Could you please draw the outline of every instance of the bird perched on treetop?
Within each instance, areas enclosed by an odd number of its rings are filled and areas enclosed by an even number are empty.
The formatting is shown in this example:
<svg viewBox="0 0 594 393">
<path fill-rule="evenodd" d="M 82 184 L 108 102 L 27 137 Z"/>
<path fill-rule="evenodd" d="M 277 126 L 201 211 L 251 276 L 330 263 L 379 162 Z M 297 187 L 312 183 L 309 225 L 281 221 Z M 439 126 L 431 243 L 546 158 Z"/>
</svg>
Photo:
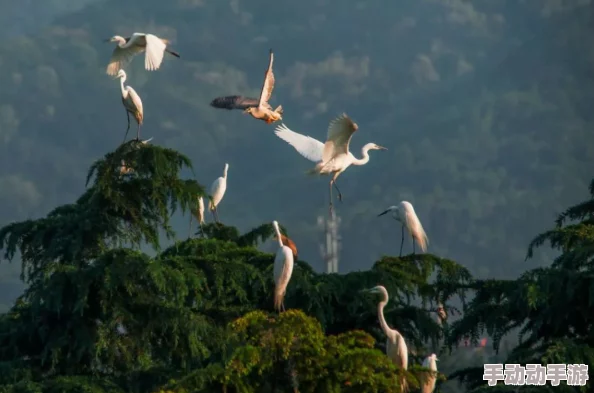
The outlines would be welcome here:
<svg viewBox="0 0 594 393">
<path fill-rule="evenodd" d="M 279 247 L 275 257 L 273 271 L 275 284 L 274 295 L 274 306 L 277 311 L 285 310 L 284 303 L 284 298 L 286 293 L 286 289 L 290 280 L 292 274 L 294 261 L 293 252 L 290 248 L 284 245 L 281 239 L 282 235 L 277 221 L 273 221 L 273 226 L 275 230 Z"/>
<path fill-rule="evenodd" d="M 179 53 L 167 49 L 170 40 L 162 39 L 152 34 L 138 33 L 133 33 L 131 37 L 126 38 L 116 35 L 111 38 L 106 40 L 106 42 L 117 42 L 118 44 L 113 52 L 109 63 L 106 69 L 107 75 L 116 75 L 119 71 L 130 63 L 134 56 L 145 51 L 145 70 L 152 71 L 159 69 L 164 56 L 164 51 L 180 59 Z"/>
<path fill-rule="evenodd" d="M 436 363 L 438 360 L 436 354 L 431 354 L 424 359 L 422 366 L 431 370 L 431 374 L 428 373 L 420 378 L 421 393 L 433 393 L 435 386 L 437 378 L 437 368 Z"/>
<path fill-rule="evenodd" d="M 226 163 L 224 168 L 224 172 L 222 177 L 218 177 L 211 186 L 209 197 L 209 210 L 211 210 L 216 222 L 219 222 L 218 216 L 218 212 L 217 208 L 219 204 L 223 198 L 226 191 L 227 183 L 227 176 L 229 165 L 230 164 Z"/>
<path fill-rule="evenodd" d="M 378 305 L 378 317 L 380 326 L 386 337 L 386 354 L 393 363 L 405 370 L 408 370 L 408 348 L 403 336 L 398 330 L 390 328 L 384 316 L 384 309 L 389 300 L 388 292 L 384 286 L 379 285 L 365 291 L 369 293 L 381 295 L 381 299 Z M 408 384 L 404 378 L 401 383 L 401 392 L 408 390 Z"/>
<path fill-rule="evenodd" d="M 260 97 L 259 99 L 245 97 L 237 95 L 216 98 L 211 101 L 210 105 L 216 108 L 227 109 L 243 109 L 244 113 L 248 113 L 253 117 L 265 121 L 268 125 L 282 119 L 283 109 L 281 104 L 273 110 L 269 103 L 275 83 L 275 79 L 273 71 L 274 54 L 271 48 L 269 58 L 269 65 L 266 71 Z"/>
<path fill-rule="evenodd" d="M 129 86 L 123 86 L 127 78 L 126 74 L 124 70 L 119 70 L 117 76 L 120 80 L 122 99 L 123 104 L 126 110 L 128 123 L 124 139 L 124 143 L 130 128 L 130 114 L 132 114 L 137 122 L 138 127 L 137 130 L 137 141 L 140 137 L 140 128 L 143 123 L 143 106 L 142 101 L 139 96 L 133 88 Z"/>
<path fill-rule="evenodd" d="M 338 193 L 338 197 L 342 202 L 342 195 L 336 184 L 336 178 L 351 165 L 364 165 L 369 162 L 368 150 L 387 150 L 386 148 L 373 143 L 367 143 L 362 149 L 363 158 L 357 159 L 349 150 L 349 144 L 353 134 L 358 130 L 358 125 L 351 120 L 346 114 L 342 115 L 331 121 L 328 128 L 327 141 L 323 143 L 313 138 L 295 132 L 291 130 L 283 124 L 276 127 L 275 134 L 280 138 L 284 140 L 294 147 L 300 154 L 311 161 L 316 162 L 316 166 L 307 172 L 309 174 L 317 174 L 322 175 L 329 174 L 333 175 L 329 185 L 330 189 L 330 210 L 332 211 L 333 202 L 332 199 L 332 186 L 334 185 Z"/>
<path fill-rule="evenodd" d="M 402 224 L 402 235 L 400 252 L 400 256 L 402 256 L 402 251 L 404 239 L 404 228 L 406 228 L 413 239 L 413 253 L 415 253 L 415 239 L 419 244 L 422 251 L 426 252 L 428 242 L 428 238 L 419 219 L 416 214 L 412 204 L 406 201 L 402 201 L 396 206 L 391 206 L 386 210 L 378 215 L 378 217 L 391 212 L 392 218 L 398 221 Z"/>
</svg>

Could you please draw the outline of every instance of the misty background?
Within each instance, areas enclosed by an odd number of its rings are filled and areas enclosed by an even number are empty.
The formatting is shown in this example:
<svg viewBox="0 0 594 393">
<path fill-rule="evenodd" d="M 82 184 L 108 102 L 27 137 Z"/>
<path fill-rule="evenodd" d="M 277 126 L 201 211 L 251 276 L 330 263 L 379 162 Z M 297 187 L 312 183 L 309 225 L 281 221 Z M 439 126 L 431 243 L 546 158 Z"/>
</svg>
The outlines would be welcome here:
<svg viewBox="0 0 594 393">
<path fill-rule="evenodd" d="M 140 137 L 154 137 L 153 143 L 178 150 L 192 159 L 197 180 L 207 188 L 222 173 L 225 162 L 230 163 L 227 192 L 218 209 L 221 222 L 246 230 L 276 218 L 287 229 L 299 248 L 299 257 L 320 272 L 327 268 L 319 251 L 325 235 L 318 225 L 318 216 L 327 216 L 328 178 L 305 177 L 304 172 L 314 166 L 272 133 L 274 128 L 239 112 L 213 109 L 208 104 L 213 97 L 233 94 L 258 96 L 268 59 L 268 48 L 274 49 L 276 85 L 270 104 L 285 107 L 284 122 L 290 129 L 324 141 L 329 121 L 344 111 L 360 126 L 350 145 L 356 157 L 365 143 L 374 141 L 390 150 L 372 153 L 369 165 L 351 168 L 337 180 L 344 198 L 334 206 L 341 220 L 339 272 L 367 269 L 382 255 L 398 255 L 401 227 L 393 220 L 376 214 L 404 199 L 412 203 L 429 237 L 429 252 L 465 265 L 477 277 L 513 278 L 529 268 L 550 263 L 552 256 L 541 250 L 535 259 L 524 262 L 528 241 L 551 225 L 557 213 L 586 197 L 594 151 L 590 136 L 594 117 L 591 104 L 594 93 L 592 26 L 593 7 L 590 1 L 450 0 L 369 1 L 305 0 L 301 2 L 174 0 L 100 0 L 0 1 L 0 160 L 0 221 L 4 224 L 41 217 L 58 205 L 73 202 L 84 190 L 88 165 L 119 145 L 126 129 L 126 115 L 120 99 L 119 82 L 104 74 L 114 44 L 102 43 L 110 36 L 149 32 L 173 41 L 172 48 L 181 54 L 181 60 L 167 56 L 158 72 L 146 72 L 139 57 L 131 63 L 126 84 L 133 87 L 143 99 L 145 118 Z M 22 290 L 19 263 L 0 263 L 0 310 L 6 310 Z M 179 238 L 187 237 L 188 217 L 178 216 L 174 222 Z M 405 254 L 413 248 L 407 236 Z"/>
</svg>

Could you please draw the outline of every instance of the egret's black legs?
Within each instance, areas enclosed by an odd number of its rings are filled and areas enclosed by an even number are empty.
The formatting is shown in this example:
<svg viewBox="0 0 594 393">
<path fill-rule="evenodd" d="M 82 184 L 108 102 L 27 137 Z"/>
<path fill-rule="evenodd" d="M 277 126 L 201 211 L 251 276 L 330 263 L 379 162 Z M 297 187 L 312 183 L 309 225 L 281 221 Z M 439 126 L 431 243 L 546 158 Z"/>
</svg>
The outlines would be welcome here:
<svg viewBox="0 0 594 393">
<path fill-rule="evenodd" d="M 342 201 L 342 195 L 337 185 L 336 180 L 333 181 L 334 186 L 336 189 L 338 193 L 338 198 L 341 203 Z"/>
<path fill-rule="evenodd" d="M 139 141 L 140 139 L 140 123 L 138 123 L 137 131 L 137 135 L 136 140 Z"/>
<path fill-rule="evenodd" d="M 128 133 L 130 128 L 130 115 L 128 111 L 126 111 L 127 117 L 127 128 L 123 142 L 124 143 L 125 143 L 127 136 Z"/>
</svg>

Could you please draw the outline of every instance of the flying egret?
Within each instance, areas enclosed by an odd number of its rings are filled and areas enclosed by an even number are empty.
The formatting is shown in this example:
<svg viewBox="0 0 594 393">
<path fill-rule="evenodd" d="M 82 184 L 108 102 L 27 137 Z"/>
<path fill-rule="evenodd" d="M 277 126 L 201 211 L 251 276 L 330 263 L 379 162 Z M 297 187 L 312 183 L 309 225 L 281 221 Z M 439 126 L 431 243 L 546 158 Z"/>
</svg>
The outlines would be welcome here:
<svg viewBox="0 0 594 393">
<path fill-rule="evenodd" d="M 386 353 L 393 363 L 405 370 L 408 368 L 408 349 L 403 336 L 395 329 L 391 329 L 386 322 L 384 315 L 384 309 L 389 300 L 388 292 L 384 286 L 379 285 L 368 290 L 369 293 L 378 294 L 382 294 L 382 299 L 378 304 L 378 318 L 382 329 L 387 338 L 386 345 Z M 401 386 L 402 391 L 406 390 L 407 386 L 405 378 L 404 380 L 403 378 Z"/>
<path fill-rule="evenodd" d="M 210 190 L 209 199 L 209 209 L 212 213 L 214 218 L 217 223 L 219 222 L 218 215 L 217 207 L 223 198 L 226 191 L 227 183 L 227 175 L 229 164 L 225 163 L 224 172 L 222 177 L 217 178 L 213 183 Z"/>
<path fill-rule="evenodd" d="M 297 248 L 295 244 L 291 239 L 286 236 L 282 234 L 281 235 L 281 240 L 283 244 L 283 245 L 288 247 L 292 250 L 294 258 L 297 259 L 298 253 Z M 274 239 L 277 240 L 277 236 L 275 236 Z"/>
<path fill-rule="evenodd" d="M 134 116 L 138 126 L 137 131 L 137 141 L 140 137 L 140 128 L 143 123 L 143 107 L 142 102 L 139 96 L 133 88 L 129 86 L 124 86 L 127 76 L 125 70 L 119 70 L 117 76 L 120 80 L 122 99 L 127 115 L 128 124 L 124 139 L 124 143 L 130 128 L 130 113 Z"/>
<path fill-rule="evenodd" d="M 204 216 L 205 208 L 203 199 L 200 195 L 197 199 L 197 207 L 195 211 L 197 221 L 200 228 L 201 235 L 203 235 L 203 224 L 205 223 Z M 192 226 L 192 222 L 193 216 L 191 212 L 190 214 L 189 234 L 189 238 L 191 236 Z"/>
<path fill-rule="evenodd" d="M 437 367 L 436 363 L 438 360 L 436 354 L 433 353 L 425 358 L 422 364 L 422 366 L 431 370 L 431 373 L 423 376 L 420 381 L 421 383 L 421 393 L 433 393 L 435 386 L 437 378 Z"/>
<path fill-rule="evenodd" d="M 265 121 L 268 125 L 282 119 L 283 109 L 281 104 L 273 110 L 269 103 L 275 83 L 275 79 L 273 71 L 273 67 L 274 55 L 272 49 L 270 49 L 269 56 L 269 64 L 265 76 L 259 99 L 245 97 L 236 95 L 216 98 L 211 101 L 210 105 L 217 108 L 226 109 L 242 109 L 253 117 Z"/>
<path fill-rule="evenodd" d="M 115 42 L 118 44 L 113 51 L 110 61 L 106 69 L 107 75 L 116 75 L 119 71 L 130 63 L 134 56 L 145 51 L 145 70 L 152 71 L 159 69 L 164 56 L 164 51 L 180 59 L 179 54 L 166 48 L 170 43 L 167 39 L 162 39 L 152 34 L 138 33 L 133 33 L 131 37 L 126 38 L 116 35 L 104 42 Z"/>
<path fill-rule="evenodd" d="M 278 242 L 279 246 L 275 257 L 273 270 L 274 274 L 275 287 L 274 294 L 274 306 L 276 310 L 280 312 L 280 310 L 285 311 L 284 302 L 284 297 L 286 293 L 286 289 L 290 280 L 292 274 L 294 261 L 292 249 L 284 245 L 282 241 L 282 235 L 280 232 L 279 226 L 277 221 L 273 221 L 273 225 L 276 233 L 276 238 Z"/>
<path fill-rule="evenodd" d="M 401 241 L 400 256 L 402 256 L 402 252 L 404 239 L 404 228 L 406 227 L 413 240 L 413 255 L 415 252 L 415 239 L 418 243 L 424 253 L 427 250 L 428 238 L 419 219 L 416 214 L 412 204 L 406 201 L 402 201 L 396 206 L 391 206 L 386 210 L 378 215 L 378 217 L 390 213 L 395 220 L 399 221 L 402 225 L 402 236 Z"/>
<path fill-rule="evenodd" d="M 357 131 L 358 125 L 351 120 L 346 114 L 342 115 L 331 121 L 328 128 L 327 141 L 323 143 L 313 138 L 295 132 L 291 130 L 283 124 L 276 127 L 275 132 L 277 136 L 290 144 L 303 156 L 311 161 L 316 162 L 316 166 L 307 172 L 309 174 L 317 174 L 322 175 L 333 174 L 329 185 L 330 193 L 330 211 L 332 212 L 333 203 L 332 199 L 332 185 L 337 189 L 339 201 L 342 201 L 342 195 L 336 183 L 336 178 L 351 165 L 366 165 L 369 161 L 369 150 L 387 150 L 386 148 L 373 143 L 368 143 L 362 147 L 362 152 L 363 158 L 357 159 L 349 150 L 349 144 L 353 134 Z"/>
</svg>

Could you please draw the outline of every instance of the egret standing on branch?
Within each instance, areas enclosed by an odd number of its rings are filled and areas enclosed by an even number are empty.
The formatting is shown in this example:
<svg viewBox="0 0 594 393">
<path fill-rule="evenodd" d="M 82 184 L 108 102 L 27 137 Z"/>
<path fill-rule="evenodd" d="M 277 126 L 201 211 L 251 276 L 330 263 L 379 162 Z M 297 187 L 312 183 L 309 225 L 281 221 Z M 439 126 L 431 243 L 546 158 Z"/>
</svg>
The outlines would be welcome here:
<svg viewBox="0 0 594 393">
<path fill-rule="evenodd" d="M 431 370 L 431 375 L 428 374 L 422 377 L 420 381 L 421 383 L 421 393 L 433 393 L 435 386 L 437 378 L 437 368 L 436 363 L 438 360 L 436 354 L 432 354 L 425 358 L 422 364 L 422 366 Z"/>
<path fill-rule="evenodd" d="M 428 238 L 419 219 L 416 214 L 412 204 L 406 201 L 402 201 L 396 206 L 391 206 L 386 210 L 378 215 L 377 217 L 390 213 L 395 220 L 399 221 L 402 225 L 402 236 L 401 241 L 400 256 L 402 256 L 402 252 L 404 239 L 404 228 L 406 227 L 413 240 L 413 255 L 415 252 L 415 239 L 422 251 L 426 252 L 428 242 Z"/>
<path fill-rule="evenodd" d="M 283 109 L 281 104 L 273 110 L 269 103 L 275 83 L 275 79 L 273 71 L 273 67 L 274 55 L 272 49 L 270 49 L 269 58 L 269 65 L 266 71 L 260 97 L 259 99 L 245 97 L 237 95 L 216 98 L 211 101 L 210 105 L 216 108 L 227 109 L 243 109 L 244 113 L 248 113 L 253 117 L 265 121 L 268 125 L 282 119 Z"/>
<path fill-rule="evenodd" d="M 295 132 L 291 130 L 283 124 L 276 127 L 275 132 L 277 136 L 290 144 L 303 156 L 311 161 L 316 162 L 316 166 L 307 172 L 309 174 L 317 174 L 322 175 L 333 174 L 329 185 L 330 191 L 330 211 L 332 211 L 333 204 L 332 191 L 333 184 L 338 193 L 338 199 L 342 202 L 342 195 L 336 183 L 336 178 L 351 165 L 366 165 L 369 161 L 369 150 L 387 150 L 386 148 L 373 143 L 368 143 L 362 147 L 362 152 L 363 158 L 357 159 L 349 150 L 349 144 L 353 134 L 358 130 L 358 125 L 351 120 L 346 114 L 342 115 L 331 121 L 329 125 L 327 139 L 325 144 L 313 138 Z"/>
<path fill-rule="evenodd" d="M 386 288 L 380 285 L 368 290 L 369 293 L 378 294 L 382 294 L 382 299 L 378 304 L 378 318 L 382 329 L 387 338 L 386 345 L 386 353 L 393 363 L 406 371 L 408 367 L 408 349 L 405 341 L 402 335 L 395 329 L 391 329 L 387 323 L 384 316 L 384 309 L 388 302 L 389 298 Z M 401 386 L 402 391 L 405 391 L 407 387 L 406 380 L 403 378 Z"/>
<path fill-rule="evenodd" d="M 229 164 L 225 163 L 224 172 L 222 177 L 217 178 L 213 183 L 210 190 L 209 199 L 209 209 L 212 213 L 214 218 L 217 223 L 219 222 L 218 215 L 217 207 L 223 198 L 226 191 L 227 183 L 227 175 Z"/>
<path fill-rule="evenodd" d="M 203 228 L 203 224 L 205 223 L 204 216 L 205 208 L 203 199 L 200 195 L 197 200 L 197 207 L 195 211 L 197 221 L 200 229 L 201 235 L 204 235 Z M 190 213 L 189 235 L 189 237 L 191 236 L 192 226 L 192 222 L 193 216 L 191 211 Z"/>
<path fill-rule="evenodd" d="M 127 115 L 128 124 L 124 139 L 124 143 L 130 128 L 130 114 L 133 115 L 137 123 L 137 136 L 136 140 L 139 140 L 140 136 L 140 128 L 143 123 L 143 105 L 139 96 L 133 88 L 129 86 L 123 86 L 127 78 L 126 74 L 124 70 L 119 70 L 117 76 L 120 80 L 122 99 Z"/>
<path fill-rule="evenodd" d="M 107 75 L 116 75 L 118 71 L 125 67 L 130 63 L 134 56 L 145 51 L 145 70 L 152 71 L 159 69 L 165 53 L 166 52 L 178 58 L 181 56 L 177 53 L 166 48 L 170 41 L 158 37 L 152 34 L 134 33 L 131 37 L 126 38 L 116 35 L 111 38 L 106 40 L 106 42 L 117 42 L 118 44 L 114 50 L 106 70 Z"/>
<path fill-rule="evenodd" d="M 274 262 L 274 270 L 273 268 L 275 285 L 274 296 L 274 306 L 277 311 L 285 311 L 284 302 L 284 297 L 286 293 L 286 289 L 290 280 L 292 274 L 294 261 L 293 256 L 293 251 L 282 243 L 282 235 L 277 221 L 273 221 L 273 225 L 276 233 L 276 238 L 279 245 Z"/>
</svg>

